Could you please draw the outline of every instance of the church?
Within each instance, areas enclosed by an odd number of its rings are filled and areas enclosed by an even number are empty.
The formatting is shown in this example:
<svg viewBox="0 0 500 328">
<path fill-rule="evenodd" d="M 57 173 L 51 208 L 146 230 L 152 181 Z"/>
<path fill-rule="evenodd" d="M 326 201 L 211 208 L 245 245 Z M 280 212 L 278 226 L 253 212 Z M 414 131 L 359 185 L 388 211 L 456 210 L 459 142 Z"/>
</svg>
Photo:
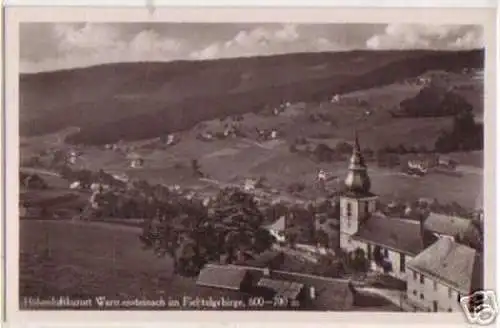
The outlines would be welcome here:
<svg viewBox="0 0 500 328">
<path fill-rule="evenodd" d="M 406 265 L 410 261 L 425 248 L 422 228 L 418 222 L 395 218 L 390 218 L 376 212 L 378 196 L 371 192 L 371 183 L 368 172 L 361 150 L 358 139 L 356 134 L 353 150 L 348 169 L 348 173 L 345 182 L 345 189 L 340 197 L 340 248 L 347 252 L 353 251 L 359 248 L 363 250 L 371 265 L 371 270 L 384 272 L 394 277 L 402 280 L 406 280 Z"/>
<path fill-rule="evenodd" d="M 446 233 L 435 234 L 429 239 L 426 234 L 429 230 L 425 223 L 401 218 L 388 217 L 377 212 L 377 195 L 371 192 L 371 183 L 356 133 L 352 154 L 345 183 L 345 188 L 340 197 L 340 248 L 349 253 L 361 248 L 368 260 L 372 271 L 382 272 L 407 283 L 408 300 L 419 308 L 430 311 L 456 311 L 458 306 L 457 297 L 482 288 L 482 254 L 467 246 L 458 243 Z M 446 224 L 447 219 L 450 223 L 457 221 L 450 217 L 442 216 L 439 221 Z"/>
</svg>

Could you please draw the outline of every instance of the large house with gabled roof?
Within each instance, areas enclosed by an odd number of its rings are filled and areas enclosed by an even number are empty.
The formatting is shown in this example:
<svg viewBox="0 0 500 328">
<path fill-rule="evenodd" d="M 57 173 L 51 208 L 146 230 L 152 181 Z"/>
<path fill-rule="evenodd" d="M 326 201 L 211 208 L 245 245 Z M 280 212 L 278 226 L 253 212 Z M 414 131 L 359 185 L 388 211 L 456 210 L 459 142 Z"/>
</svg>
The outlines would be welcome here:
<svg viewBox="0 0 500 328">
<path fill-rule="evenodd" d="M 460 306 L 458 301 L 460 296 L 469 295 L 474 291 L 482 289 L 483 262 L 482 257 L 477 251 L 465 245 L 460 244 L 448 237 L 443 237 L 419 254 L 408 264 L 407 295 L 410 302 L 425 310 L 435 312 L 448 312 L 461 311 Z"/>
</svg>

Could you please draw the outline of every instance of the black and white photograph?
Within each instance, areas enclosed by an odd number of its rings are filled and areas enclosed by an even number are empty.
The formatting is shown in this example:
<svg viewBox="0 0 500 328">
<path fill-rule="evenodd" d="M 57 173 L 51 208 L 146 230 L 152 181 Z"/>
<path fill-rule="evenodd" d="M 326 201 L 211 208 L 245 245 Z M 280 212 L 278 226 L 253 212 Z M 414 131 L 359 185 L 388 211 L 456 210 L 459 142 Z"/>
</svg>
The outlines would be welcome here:
<svg viewBox="0 0 500 328">
<path fill-rule="evenodd" d="M 485 219 L 484 201 L 485 171 L 485 33 L 483 25 L 431 23 L 269 22 L 130 22 L 22 22 L 19 26 L 19 241 L 18 310 L 233 311 L 443 312 L 475 312 L 473 296 L 485 290 Z"/>
</svg>

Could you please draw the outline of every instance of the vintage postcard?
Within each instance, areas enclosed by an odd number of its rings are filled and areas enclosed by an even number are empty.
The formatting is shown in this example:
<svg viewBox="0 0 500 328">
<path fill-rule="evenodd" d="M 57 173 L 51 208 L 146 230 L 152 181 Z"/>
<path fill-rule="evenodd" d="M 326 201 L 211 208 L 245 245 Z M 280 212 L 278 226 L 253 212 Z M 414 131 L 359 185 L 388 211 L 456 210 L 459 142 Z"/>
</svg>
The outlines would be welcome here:
<svg viewBox="0 0 500 328">
<path fill-rule="evenodd" d="M 259 312 L 266 311 L 267 320 L 381 324 L 394 323 L 493 324 L 498 310 L 495 288 L 495 123 L 494 11 L 483 9 L 172 9 L 131 9 L 7 8 L 6 17 L 7 262 L 8 320 L 207 320 L 226 318 L 243 321 L 265 319 Z"/>
</svg>

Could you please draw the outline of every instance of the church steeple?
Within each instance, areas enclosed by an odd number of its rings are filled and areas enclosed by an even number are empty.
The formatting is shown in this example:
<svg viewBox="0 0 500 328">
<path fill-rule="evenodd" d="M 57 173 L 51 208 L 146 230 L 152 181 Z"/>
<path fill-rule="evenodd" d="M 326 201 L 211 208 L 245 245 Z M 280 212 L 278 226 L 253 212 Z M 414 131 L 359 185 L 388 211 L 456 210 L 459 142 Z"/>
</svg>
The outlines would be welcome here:
<svg viewBox="0 0 500 328">
<path fill-rule="evenodd" d="M 371 186 L 371 182 L 369 177 L 367 173 L 367 167 L 361 152 L 361 148 L 359 142 L 357 131 L 355 131 L 355 141 L 349 165 L 349 171 L 345 180 L 345 185 L 348 192 L 355 194 L 363 195 L 369 193 Z"/>
</svg>

